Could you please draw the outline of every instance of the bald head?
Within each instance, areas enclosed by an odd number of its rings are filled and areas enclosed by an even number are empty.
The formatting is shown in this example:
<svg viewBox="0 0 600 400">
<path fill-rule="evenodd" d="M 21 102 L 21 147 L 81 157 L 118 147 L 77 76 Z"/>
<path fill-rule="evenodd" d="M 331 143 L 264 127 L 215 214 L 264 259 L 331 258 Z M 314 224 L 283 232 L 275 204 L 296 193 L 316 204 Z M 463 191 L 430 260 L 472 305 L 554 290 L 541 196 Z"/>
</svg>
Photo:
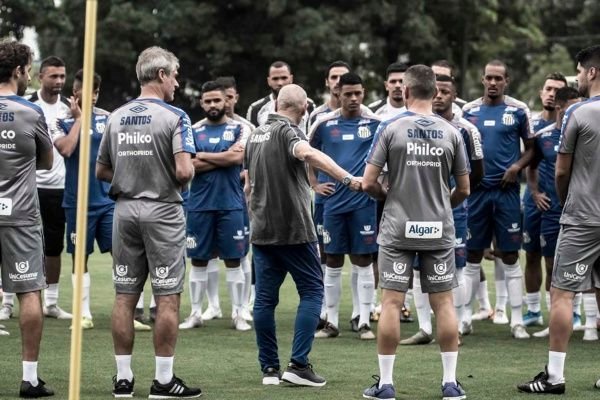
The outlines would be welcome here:
<svg viewBox="0 0 600 400">
<path fill-rule="evenodd" d="M 304 114 L 306 106 L 307 100 L 307 95 L 305 91 L 299 86 L 295 84 L 290 84 L 281 88 L 277 97 L 277 110 L 280 111 L 298 113 Z"/>
</svg>

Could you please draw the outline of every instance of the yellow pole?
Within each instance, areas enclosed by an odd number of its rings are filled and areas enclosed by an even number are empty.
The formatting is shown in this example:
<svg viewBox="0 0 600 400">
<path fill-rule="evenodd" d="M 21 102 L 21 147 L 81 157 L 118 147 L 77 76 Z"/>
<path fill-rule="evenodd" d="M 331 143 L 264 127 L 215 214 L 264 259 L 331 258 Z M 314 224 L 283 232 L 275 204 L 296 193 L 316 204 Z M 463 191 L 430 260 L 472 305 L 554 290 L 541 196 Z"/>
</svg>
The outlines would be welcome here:
<svg viewBox="0 0 600 400">
<path fill-rule="evenodd" d="M 79 400 L 80 395 L 82 337 L 81 323 L 82 319 L 82 312 L 81 308 L 84 265 L 86 260 L 87 220 L 89 176 L 90 138 L 89 134 L 91 127 L 93 83 L 93 77 L 95 57 L 97 7 L 97 0 L 86 0 L 86 7 L 84 59 L 83 67 L 84 71 L 83 82 L 81 128 L 79 140 L 79 168 L 77 202 L 76 233 L 77 232 L 75 247 L 75 283 L 73 293 L 73 315 L 71 337 L 70 372 L 69 383 L 69 400 Z"/>
</svg>

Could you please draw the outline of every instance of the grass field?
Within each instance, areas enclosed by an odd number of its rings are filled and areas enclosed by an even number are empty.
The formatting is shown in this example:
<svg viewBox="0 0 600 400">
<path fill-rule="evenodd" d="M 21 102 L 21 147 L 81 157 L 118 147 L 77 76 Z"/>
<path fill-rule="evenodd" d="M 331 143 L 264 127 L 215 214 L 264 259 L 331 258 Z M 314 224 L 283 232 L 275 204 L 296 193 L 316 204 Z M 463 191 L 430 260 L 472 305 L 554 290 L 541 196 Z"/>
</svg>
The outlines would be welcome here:
<svg viewBox="0 0 600 400">
<path fill-rule="evenodd" d="M 204 328 L 180 332 L 175 362 L 175 373 L 190 384 L 200 386 L 204 393 L 203 397 L 211 399 L 273 400 L 314 399 L 359 399 L 364 388 L 372 384 L 371 375 L 378 373 L 375 342 L 360 342 L 349 329 L 349 324 L 343 323 L 339 339 L 315 341 L 311 359 L 316 371 L 328 379 L 327 385 L 320 389 L 282 387 L 263 387 L 256 357 L 255 337 L 252 331 L 244 333 L 232 330 L 228 319 L 208 321 Z M 517 393 L 515 384 L 531 378 L 540 371 L 547 359 L 547 339 L 533 339 L 522 341 L 511 339 L 508 326 L 497 326 L 487 321 L 474 324 L 475 333 L 465 338 L 459 354 L 458 376 L 470 399 L 518 399 L 532 397 Z M 84 332 L 81 399 L 111 399 L 112 377 L 116 372 L 110 330 L 110 316 L 113 298 L 109 256 L 95 254 L 89 259 L 92 278 L 92 306 L 95 328 Z M 437 345 L 413 347 L 399 346 L 394 377 L 399 399 L 440 399 L 441 362 Z M 57 392 L 56 399 L 68 399 L 70 322 L 46 319 L 39 368 L 40 375 Z M 582 343 L 582 332 L 575 332 L 567 359 L 566 377 L 568 385 L 566 399 L 597 399 L 600 393 L 592 387 L 600 373 L 597 367 L 599 343 Z M 15 399 L 21 378 L 20 343 L 17 318 L 5 323 L 12 336 L 0 337 L 0 353 L 2 357 L 0 380 L 0 399 Z M 136 398 L 146 398 L 154 375 L 154 360 L 150 332 L 137 333 L 132 367 L 136 378 Z M 284 364 L 289 356 L 297 296 L 289 278 L 284 285 L 277 317 L 281 360 Z M 59 305 L 71 311 L 70 260 L 64 256 Z M 349 276 L 344 277 L 344 296 L 340 321 L 350 320 Z M 230 309 L 223 278 L 220 292 L 223 311 Z M 402 337 L 407 337 L 416 331 L 417 323 L 403 325 Z M 189 300 L 186 292 L 183 296 L 181 316 L 182 320 L 189 312 Z M 493 277 L 490 264 L 487 264 L 488 276 Z"/>
</svg>

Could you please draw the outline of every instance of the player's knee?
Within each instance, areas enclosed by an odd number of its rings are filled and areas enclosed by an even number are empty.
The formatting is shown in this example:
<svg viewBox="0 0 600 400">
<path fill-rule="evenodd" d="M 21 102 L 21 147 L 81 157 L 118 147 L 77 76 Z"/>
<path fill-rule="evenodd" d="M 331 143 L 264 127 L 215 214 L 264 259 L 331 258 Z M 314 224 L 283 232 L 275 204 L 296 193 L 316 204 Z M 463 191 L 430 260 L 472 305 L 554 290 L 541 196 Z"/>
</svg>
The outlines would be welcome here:
<svg viewBox="0 0 600 400">
<path fill-rule="evenodd" d="M 518 256 L 518 252 L 504 252 L 502 255 L 502 260 L 505 265 L 513 265 L 517 263 L 519 258 Z"/>
<path fill-rule="evenodd" d="M 467 255 L 467 262 L 472 263 L 479 263 L 482 261 L 483 257 L 483 250 L 468 250 Z"/>
<path fill-rule="evenodd" d="M 344 255 L 331 254 L 327 254 L 327 258 L 326 263 L 327 263 L 327 267 L 332 268 L 339 268 L 343 267 L 344 261 Z"/>
</svg>

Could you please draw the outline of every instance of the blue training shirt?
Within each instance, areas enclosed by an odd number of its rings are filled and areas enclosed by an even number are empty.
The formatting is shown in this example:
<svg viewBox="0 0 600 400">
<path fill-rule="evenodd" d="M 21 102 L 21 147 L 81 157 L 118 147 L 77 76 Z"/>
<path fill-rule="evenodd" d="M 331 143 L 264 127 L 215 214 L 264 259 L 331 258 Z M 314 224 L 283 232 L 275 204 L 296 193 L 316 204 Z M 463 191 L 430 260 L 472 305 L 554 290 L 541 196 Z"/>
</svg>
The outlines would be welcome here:
<svg viewBox="0 0 600 400">
<path fill-rule="evenodd" d="M 538 131 L 535 141 L 536 152 L 539 152 L 543 157 L 540 165 L 545 164 L 543 169 L 538 168 L 538 186 L 540 191 L 545 193 L 551 199 L 551 210 L 561 211 L 560 201 L 556 191 L 555 178 L 555 170 L 560 137 L 560 128 L 553 123 Z"/>
<path fill-rule="evenodd" d="M 545 120 L 540 115 L 537 117 L 532 119 L 532 124 L 534 135 L 534 137 L 537 137 L 537 133 L 541 130 L 550 125 L 554 124 L 554 121 L 550 120 Z M 529 186 L 526 186 L 525 191 L 523 197 L 523 203 L 529 203 L 533 204 L 533 200 Z M 538 166 L 538 174 L 540 178 L 545 173 L 546 167 L 546 161 L 542 159 Z"/>
</svg>

